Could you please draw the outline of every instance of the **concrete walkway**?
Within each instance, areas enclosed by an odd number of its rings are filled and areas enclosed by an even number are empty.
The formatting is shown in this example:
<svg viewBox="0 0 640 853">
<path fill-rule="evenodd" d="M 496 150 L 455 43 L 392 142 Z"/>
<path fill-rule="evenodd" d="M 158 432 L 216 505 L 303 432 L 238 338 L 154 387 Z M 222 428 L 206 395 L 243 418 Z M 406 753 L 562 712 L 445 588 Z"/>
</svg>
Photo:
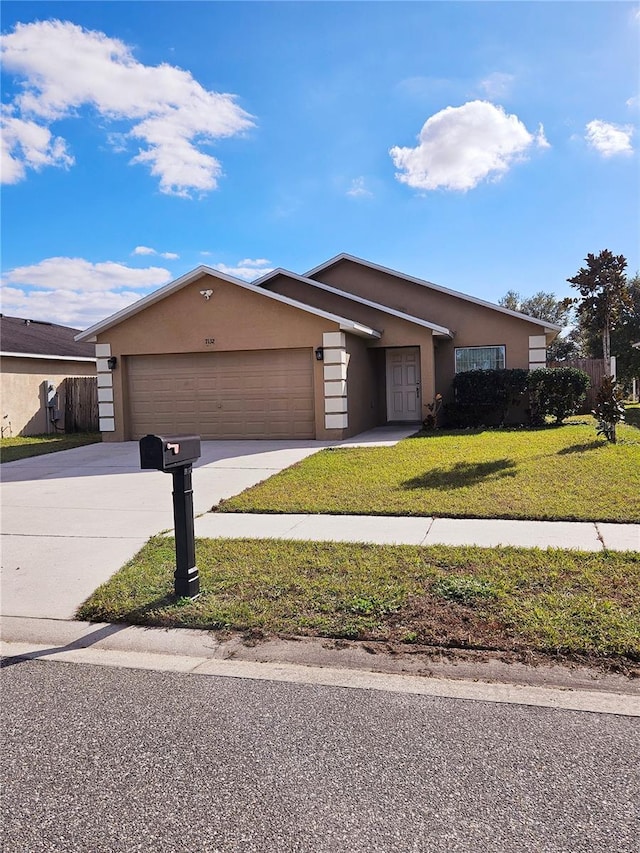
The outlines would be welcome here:
<svg viewBox="0 0 640 853">
<path fill-rule="evenodd" d="M 198 538 L 264 538 L 388 544 L 435 545 L 474 545 L 484 547 L 506 546 L 573 549 L 585 551 L 617 550 L 640 550 L 640 524 L 612 524 L 585 522 L 565 522 L 525 521 L 494 519 L 461 519 L 418 517 L 363 516 L 291 514 L 287 515 L 269 514 L 208 513 L 195 519 L 195 533 Z"/>
</svg>

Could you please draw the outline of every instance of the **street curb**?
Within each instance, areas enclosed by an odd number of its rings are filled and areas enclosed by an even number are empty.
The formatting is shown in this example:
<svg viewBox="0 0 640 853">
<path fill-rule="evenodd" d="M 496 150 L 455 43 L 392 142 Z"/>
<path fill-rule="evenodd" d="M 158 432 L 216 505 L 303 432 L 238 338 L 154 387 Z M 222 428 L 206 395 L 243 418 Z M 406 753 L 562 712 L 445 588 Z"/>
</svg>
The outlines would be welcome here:
<svg viewBox="0 0 640 853">
<path fill-rule="evenodd" d="M 530 667 L 494 661 L 457 665 L 445 660 L 441 665 L 412 655 L 405 661 L 388 655 L 371 655 L 369 644 L 353 644 L 343 648 L 312 638 L 302 641 L 275 640 L 249 647 L 238 636 L 222 643 L 208 632 L 183 629 L 152 629 L 124 625 L 2 617 L 2 640 L 0 648 L 4 667 L 29 659 L 181 673 L 195 675 L 266 680 L 310 685 L 374 690 L 406 694 L 511 704 L 640 717 L 640 685 L 621 676 L 597 673 L 586 668 Z M 509 673 L 519 677 L 520 683 L 508 680 Z M 378 671 L 386 665 L 393 671 Z M 536 683 L 524 683 L 525 676 Z"/>
</svg>

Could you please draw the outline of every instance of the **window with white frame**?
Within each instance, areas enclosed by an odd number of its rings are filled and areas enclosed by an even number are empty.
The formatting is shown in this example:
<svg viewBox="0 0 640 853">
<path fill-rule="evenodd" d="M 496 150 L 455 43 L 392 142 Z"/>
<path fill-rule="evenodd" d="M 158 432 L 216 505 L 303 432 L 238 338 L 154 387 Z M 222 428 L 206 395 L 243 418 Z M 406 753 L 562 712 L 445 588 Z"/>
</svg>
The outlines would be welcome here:
<svg viewBox="0 0 640 853">
<path fill-rule="evenodd" d="M 472 370 L 504 369 L 505 365 L 505 351 L 506 349 L 504 345 L 499 345 L 495 346 L 469 347 L 461 347 L 455 348 L 455 372 L 459 373 Z"/>
</svg>

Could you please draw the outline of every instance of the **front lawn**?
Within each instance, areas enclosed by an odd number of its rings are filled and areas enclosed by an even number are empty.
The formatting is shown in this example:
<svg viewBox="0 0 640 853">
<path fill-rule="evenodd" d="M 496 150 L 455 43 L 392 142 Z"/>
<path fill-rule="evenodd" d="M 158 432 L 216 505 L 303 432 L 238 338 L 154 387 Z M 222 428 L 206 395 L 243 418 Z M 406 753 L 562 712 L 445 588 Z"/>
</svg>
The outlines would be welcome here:
<svg viewBox="0 0 640 853">
<path fill-rule="evenodd" d="M 78 612 L 79 619 L 205 629 L 228 629 L 263 634 L 320 636 L 451 647 L 583 656 L 591 660 L 640 660 L 640 553 L 585 553 L 572 551 L 504 548 L 388 546 L 260 540 L 197 540 L 197 556 L 202 594 L 195 602 L 173 599 L 174 539 L 155 536 L 121 571 L 97 590 Z"/>
<path fill-rule="evenodd" d="M 619 441 L 615 446 L 596 436 L 593 418 L 579 418 L 559 427 L 436 432 L 407 439 L 393 447 L 329 449 L 314 455 L 218 506 L 218 511 L 247 512 L 360 514 L 630 522 L 640 522 L 640 430 L 627 424 L 618 428 Z"/>
<path fill-rule="evenodd" d="M 19 436 L 0 439 L 0 462 L 9 462 L 30 457 L 69 449 L 101 441 L 101 433 L 76 433 L 68 434 L 61 433 L 55 434 L 23 437 Z"/>
</svg>

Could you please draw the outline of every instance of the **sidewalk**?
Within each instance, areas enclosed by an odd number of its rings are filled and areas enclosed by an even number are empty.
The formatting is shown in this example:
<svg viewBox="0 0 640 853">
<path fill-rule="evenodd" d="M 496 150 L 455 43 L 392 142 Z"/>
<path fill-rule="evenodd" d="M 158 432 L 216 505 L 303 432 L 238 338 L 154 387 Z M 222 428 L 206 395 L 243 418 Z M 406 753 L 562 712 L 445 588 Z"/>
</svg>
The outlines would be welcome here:
<svg viewBox="0 0 640 853">
<path fill-rule="evenodd" d="M 257 514 L 207 513 L 195 519 L 195 536 L 202 538 L 264 538 L 371 543 L 380 544 L 440 545 L 493 547 L 502 546 L 576 549 L 585 551 L 620 550 L 640 550 L 640 525 L 584 522 L 556 522 L 495 519 L 462 519 L 415 517 L 284 514 Z"/>
</svg>

